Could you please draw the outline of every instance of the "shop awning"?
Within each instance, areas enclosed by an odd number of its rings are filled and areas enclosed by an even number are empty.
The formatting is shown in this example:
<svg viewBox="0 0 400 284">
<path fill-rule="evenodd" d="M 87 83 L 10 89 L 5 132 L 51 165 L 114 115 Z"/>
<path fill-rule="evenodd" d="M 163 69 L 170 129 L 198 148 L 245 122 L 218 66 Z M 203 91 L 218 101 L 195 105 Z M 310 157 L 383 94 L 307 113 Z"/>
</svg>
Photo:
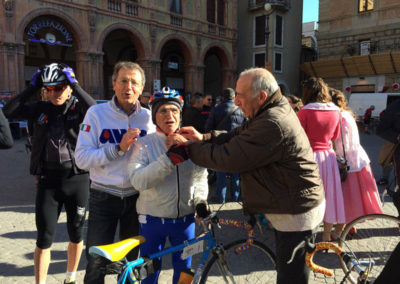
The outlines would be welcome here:
<svg viewBox="0 0 400 284">
<path fill-rule="evenodd" d="M 338 77 L 357 77 L 371 75 L 391 74 L 396 73 L 400 73 L 400 51 L 381 54 L 374 54 L 362 56 L 345 57 L 338 59 L 313 61 L 304 63 L 300 66 L 301 70 L 311 77 L 333 78 Z"/>
</svg>

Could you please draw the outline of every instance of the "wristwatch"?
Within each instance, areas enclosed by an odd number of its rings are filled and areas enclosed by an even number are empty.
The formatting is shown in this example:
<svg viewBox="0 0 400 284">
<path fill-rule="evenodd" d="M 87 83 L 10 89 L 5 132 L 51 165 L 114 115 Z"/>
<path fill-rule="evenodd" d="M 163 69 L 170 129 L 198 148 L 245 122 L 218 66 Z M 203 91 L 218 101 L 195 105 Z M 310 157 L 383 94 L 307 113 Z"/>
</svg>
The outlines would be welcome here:
<svg viewBox="0 0 400 284">
<path fill-rule="evenodd" d="M 121 157 L 126 153 L 121 149 L 119 143 L 117 146 L 117 154 Z"/>
</svg>

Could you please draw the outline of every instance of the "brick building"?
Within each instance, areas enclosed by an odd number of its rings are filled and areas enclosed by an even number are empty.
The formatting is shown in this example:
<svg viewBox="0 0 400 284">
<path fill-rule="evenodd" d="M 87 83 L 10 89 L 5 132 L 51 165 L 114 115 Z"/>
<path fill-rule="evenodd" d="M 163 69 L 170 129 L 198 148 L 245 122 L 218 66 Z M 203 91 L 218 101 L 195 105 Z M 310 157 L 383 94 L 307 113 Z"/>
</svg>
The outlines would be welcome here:
<svg viewBox="0 0 400 284">
<path fill-rule="evenodd" d="M 63 62 L 74 68 L 78 79 L 83 88 L 97 99 L 109 98 L 113 95 L 111 82 L 112 68 L 118 60 L 129 60 L 137 62 L 145 69 L 147 79 L 145 90 L 152 91 L 160 86 L 168 85 L 185 93 L 206 92 L 218 96 L 223 88 L 233 86 L 236 74 L 237 14 L 237 0 L 218 0 L 196 1 L 173 0 L 6 0 L 0 2 L 0 92 L 15 94 L 23 90 L 38 66 L 52 62 Z"/>
<path fill-rule="evenodd" d="M 318 60 L 304 63 L 301 68 L 310 76 L 322 77 L 330 86 L 343 90 L 348 96 L 352 93 L 399 92 L 400 74 L 400 0 L 319 0 L 319 6 L 318 53 Z"/>
</svg>

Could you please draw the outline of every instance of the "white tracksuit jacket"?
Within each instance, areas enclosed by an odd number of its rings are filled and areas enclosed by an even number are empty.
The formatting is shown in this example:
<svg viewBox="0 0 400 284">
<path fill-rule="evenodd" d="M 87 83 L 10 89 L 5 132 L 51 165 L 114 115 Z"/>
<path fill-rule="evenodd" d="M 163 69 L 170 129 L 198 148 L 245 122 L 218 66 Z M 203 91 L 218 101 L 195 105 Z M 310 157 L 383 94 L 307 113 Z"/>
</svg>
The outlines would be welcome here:
<svg viewBox="0 0 400 284">
<path fill-rule="evenodd" d="M 160 132 L 156 132 L 146 136 L 139 141 L 130 155 L 128 168 L 131 184 L 140 192 L 136 206 L 138 214 L 164 218 L 178 218 L 194 213 L 194 205 L 203 200 L 207 200 L 208 192 L 207 169 L 195 165 L 192 161 L 188 160 L 175 166 L 171 161 L 166 154 L 167 150 L 165 142 L 166 135 Z"/>
<path fill-rule="evenodd" d="M 138 101 L 135 110 L 128 116 L 121 108 L 116 105 L 114 96 L 112 100 L 106 103 L 95 105 L 89 108 L 83 121 L 77 142 L 75 153 L 75 158 L 77 166 L 82 169 L 89 169 L 91 182 L 92 180 L 91 188 L 109 193 L 122 198 L 136 194 L 138 193 L 132 186 L 129 180 L 129 176 L 127 171 L 128 159 L 132 150 L 137 142 L 143 139 L 146 135 L 155 131 L 155 127 L 151 119 L 151 114 L 149 110 L 141 107 Z M 116 147 L 120 142 L 123 135 L 129 127 L 141 129 L 141 135 L 128 152 L 122 157 L 118 156 Z"/>
</svg>

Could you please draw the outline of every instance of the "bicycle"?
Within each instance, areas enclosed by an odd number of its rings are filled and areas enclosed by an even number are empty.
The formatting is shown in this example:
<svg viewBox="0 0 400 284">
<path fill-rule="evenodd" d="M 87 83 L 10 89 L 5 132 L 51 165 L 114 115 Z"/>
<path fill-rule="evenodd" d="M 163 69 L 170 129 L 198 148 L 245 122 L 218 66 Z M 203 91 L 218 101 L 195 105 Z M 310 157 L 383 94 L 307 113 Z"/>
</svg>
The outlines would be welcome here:
<svg viewBox="0 0 400 284">
<path fill-rule="evenodd" d="M 367 260 L 363 261 L 358 259 L 352 252 L 348 253 L 343 250 L 339 245 L 331 242 L 319 242 L 314 244 L 311 238 L 307 238 L 294 248 L 291 259 L 287 262 L 289 264 L 293 261 L 296 254 L 299 249 L 304 248 L 306 249 L 305 257 L 305 261 L 307 266 L 313 271 L 330 277 L 334 274 L 332 270 L 328 268 L 318 265 L 313 262 L 313 258 L 315 254 L 319 251 L 326 251 L 330 250 L 336 253 L 341 261 L 343 261 L 346 265 L 347 269 L 342 269 L 345 273 L 344 277 L 340 283 L 347 283 L 344 281 L 349 280 L 350 274 L 353 271 L 357 273 L 357 277 L 354 283 L 359 284 L 372 284 L 374 279 L 379 275 L 372 276 L 372 269 L 375 264 L 374 260 L 371 258 Z M 368 267 L 365 269 L 361 266 Z"/>
<path fill-rule="evenodd" d="M 254 228 L 245 222 L 235 220 L 223 219 L 219 219 L 215 212 L 201 221 L 204 232 L 195 238 L 187 241 L 179 245 L 171 247 L 147 256 L 141 257 L 125 264 L 118 280 L 118 284 L 128 283 L 137 283 L 159 268 L 157 266 L 157 258 L 182 250 L 186 257 L 203 252 L 200 262 L 195 271 L 192 283 L 219 283 L 223 282 L 228 283 L 267 283 L 275 281 L 276 277 L 275 264 L 276 266 L 275 256 L 271 249 L 262 243 L 254 239 Z M 103 257 L 110 261 L 114 262 L 122 260 L 128 252 L 145 241 L 143 237 L 139 236 L 108 245 L 90 247 L 89 253 L 93 255 L 98 255 Z M 248 239 L 243 239 L 237 240 L 226 245 L 216 243 L 215 237 L 213 231 L 214 225 L 228 225 L 247 229 Z M 212 257 L 207 261 L 211 253 Z M 212 224 L 210 229 L 208 224 Z"/>
<path fill-rule="evenodd" d="M 354 253 L 361 262 L 371 258 L 374 260 L 374 265 L 371 272 L 374 275 L 378 275 L 382 270 L 387 261 L 400 239 L 400 219 L 397 217 L 385 214 L 369 214 L 357 218 L 346 225 L 346 226 L 338 239 L 339 246 L 343 249 L 347 247 L 355 247 L 359 248 L 358 251 L 354 251 Z M 355 284 L 358 276 L 351 272 L 342 258 L 340 258 L 340 263 L 342 270 L 346 273 L 350 272 L 349 279 L 350 283 Z M 387 189 L 386 190 L 393 199 L 394 207 L 399 208 L 398 199 L 394 197 L 395 192 Z M 353 226 L 358 231 L 354 234 L 349 233 Z"/>
</svg>

